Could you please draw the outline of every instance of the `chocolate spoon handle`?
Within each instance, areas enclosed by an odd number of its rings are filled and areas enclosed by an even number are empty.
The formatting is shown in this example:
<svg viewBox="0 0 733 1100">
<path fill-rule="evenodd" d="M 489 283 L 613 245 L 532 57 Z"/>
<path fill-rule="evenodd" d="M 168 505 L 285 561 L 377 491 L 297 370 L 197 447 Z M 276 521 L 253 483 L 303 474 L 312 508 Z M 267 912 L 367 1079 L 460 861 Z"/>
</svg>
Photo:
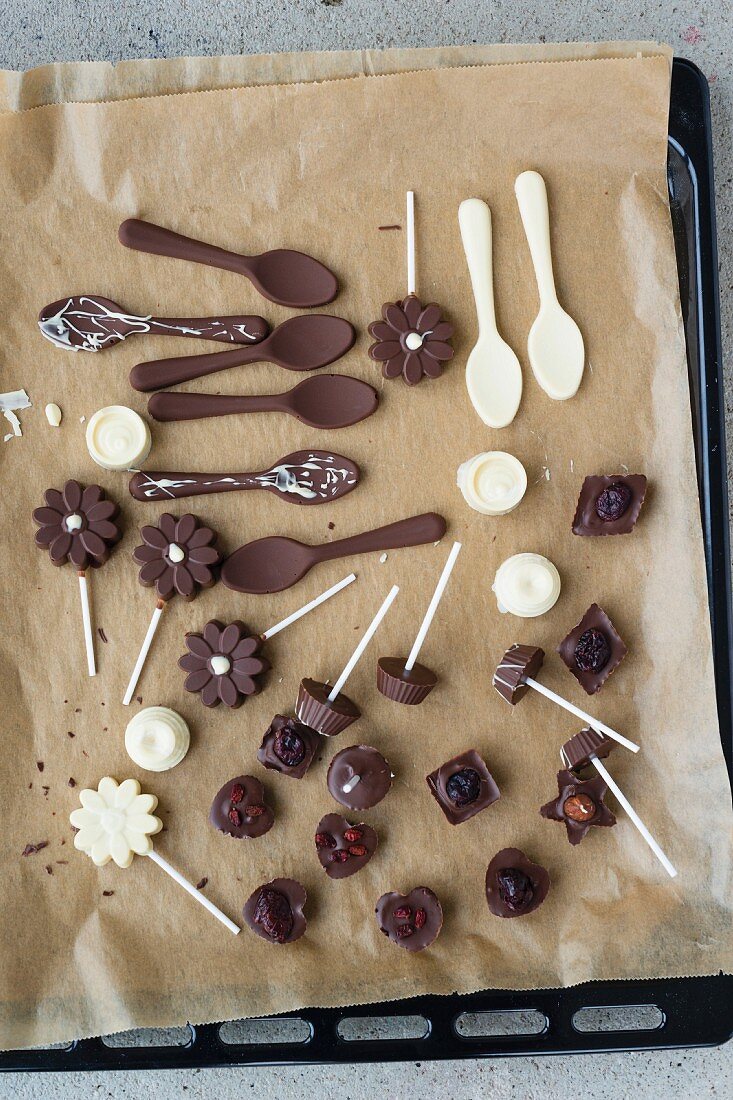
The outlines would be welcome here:
<svg viewBox="0 0 733 1100">
<path fill-rule="evenodd" d="M 186 260 L 249 276 L 251 264 L 250 258 L 186 236 L 149 222 L 138 219 L 127 219 L 120 225 L 118 233 L 120 242 L 127 247 L 135 250 L 157 255 Z"/>
<path fill-rule="evenodd" d="M 267 339 L 255 345 L 239 346 L 224 352 L 216 352 L 199 355 L 173 357 L 141 363 L 132 368 L 129 377 L 130 382 L 136 390 L 144 392 L 179 384 L 229 368 L 267 359 Z"/>
<path fill-rule="evenodd" d="M 155 420 L 160 422 L 183 421 L 241 413 L 268 412 L 280 412 L 293 413 L 288 403 L 281 400 L 281 395 L 259 395 L 249 396 L 206 394 L 177 392 L 161 392 L 153 394 L 148 403 L 148 410 Z"/>
<path fill-rule="evenodd" d="M 446 532 L 446 522 L 442 516 L 431 512 L 407 518 L 357 535 L 308 548 L 315 562 L 327 561 L 355 554 L 401 548 L 429 543 L 440 540 Z"/>
</svg>

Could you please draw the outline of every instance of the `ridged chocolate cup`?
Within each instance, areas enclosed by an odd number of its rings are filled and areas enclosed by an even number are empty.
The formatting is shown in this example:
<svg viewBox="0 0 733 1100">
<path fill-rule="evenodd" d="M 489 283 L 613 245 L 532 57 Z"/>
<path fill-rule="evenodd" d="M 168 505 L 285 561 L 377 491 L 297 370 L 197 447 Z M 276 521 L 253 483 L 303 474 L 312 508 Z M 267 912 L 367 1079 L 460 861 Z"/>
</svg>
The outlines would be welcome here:
<svg viewBox="0 0 733 1100">
<path fill-rule="evenodd" d="M 307 678 L 301 681 L 295 709 L 297 717 L 301 722 L 325 736 L 334 736 L 339 734 L 361 716 L 359 708 L 345 694 L 339 693 L 333 703 L 328 700 L 329 688 L 326 684 Z"/>
<path fill-rule="evenodd" d="M 422 702 L 437 684 L 437 676 L 426 666 L 416 663 L 409 672 L 405 670 L 406 657 L 383 657 L 378 659 L 377 670 L 377 686 L 380 693 L 391 700 L 406 705 L 416 705 Z"/>
</svg>

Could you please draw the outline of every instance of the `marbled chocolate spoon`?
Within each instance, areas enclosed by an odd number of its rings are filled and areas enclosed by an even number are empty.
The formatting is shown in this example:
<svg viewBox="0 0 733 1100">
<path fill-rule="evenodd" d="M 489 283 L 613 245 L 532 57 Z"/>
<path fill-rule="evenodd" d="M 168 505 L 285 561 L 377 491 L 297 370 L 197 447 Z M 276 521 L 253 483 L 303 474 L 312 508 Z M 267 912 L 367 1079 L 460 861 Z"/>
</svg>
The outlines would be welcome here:
<svg viewBox="0 0 733 1100">
<path fill-rule="evenodd" d="M 220 576 L 225 586 L 236 591 L 259 594 L 281 591 L 297 584 L 315 564 L 352 555 L 438 542 L 446 532 L 446 521 L 437 513 L 424 513 L 354 536 L 317 545 L 309 545 L 284 536 L 270 536 L 253 541 L 239 548 L 225 560 Z"/>
<path fill-rule="evenodd" d="M 96 352 L 112 347 L 134 334 L 159 334 L 211 340 L 233 344 L 253 344 L 263 340 L 270 330 L 267 320 L 257 315 L 243 315 L 182 318 L 139 316 L 127 313 L 117 302 L 98 295 L 77 295 L 56 301 L 44 307 L 39 314 L 38 324 L 42 335 L 57 347 L 64 350 Z"/>
<path fill-rule="evenodd" d="M 172 392 L 155 393 L 148 401 L 148 409 L 153 418 L 163 422 L 189 420 L 243 413 L 266 412 L 279 412 L 289 414 L 308 426 L 318 429 L 334 429 L 350 426 L 370 416 L 377 408 L 379 397 L 375 389 L 359 379 L 343 375 L 322 375 L 305 378 L 290 390 L 280 394 L 247 396 Z"/>
<path fill-rule="evenodd" d="M 286 320 L 255 346 L 240 347 L 223 352 L 170 358 L 146 362 L 134 366 L 129 376 L 132 386 L 139 391 L 149 391 L 179 384 L 229 368 L 257 362 L 268 361 L 291 371 L 308 371 L 327 366 L 342 357 L 354 344 L 355 332 L 351 324 L 343 318 L 324 314 L 311 314 L 293 317 Z"/>
<path fill-rule="evenodd" d="M 148 502 L 242 490 L 263 489 L 280 496 L 287 502 L 303 505 L 316 505 L 333 501 L 352 491 L 358 483 L 360 471 L 358 466 L 349 459 L 334 453 L 316 450 L 302 450 L 284 456 L 267 470 L 241 473 L 187 473 L 160 471 L 137 471 L 129 481 L 129 491 L 135 499 Z"/>
<path fill-rule="evenodd" d="M 325 265 L 307 254 L 289 249 L 274 249 L 257 256 L 244 256 L 179 234 L 152 223 L 136 219 L 128 219 L 121 224 L 118 235 L 121 243 L 129 248 L 153 254 L 182 259 L 234 272 L 246 276 L 262 296 L 281 305 L 297 308 L 306 308 L 324 305 L 333 300 L 338 292 L 337 278 Z"/>
</svg>

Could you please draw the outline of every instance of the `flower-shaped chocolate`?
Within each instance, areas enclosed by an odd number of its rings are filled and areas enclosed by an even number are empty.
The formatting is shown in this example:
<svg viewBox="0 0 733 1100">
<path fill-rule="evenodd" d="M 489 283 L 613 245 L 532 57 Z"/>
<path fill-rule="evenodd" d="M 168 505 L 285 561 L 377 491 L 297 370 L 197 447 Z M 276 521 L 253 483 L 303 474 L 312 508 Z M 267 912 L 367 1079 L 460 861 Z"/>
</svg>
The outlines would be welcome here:
<svg viewBox="0 0 733 1100">
<path fill-rule="evenodd" d="M 382 363 L 382 375 L 388 379 L 396 378 L 401 374 L 405 383 L 411 386 L 419 383 L 424 375 L 430 378 L 436 378 L 442 373 L 442 363 L 452 358 L 454 351 L 450 343 L 453 333 L 453 327 L 442 319 L 442 310 L 435 302 L 424 306 L 415 295 L 408 295 L 403 301 L 385 303 L 382 308 L 382 320 L 371 323 L 367 329 L 376 341 L 369 349 L 371 359 Z"/>
<path fill-rule="evenodd" d="M 97 866 L 102 866 L 112 860 L 121 868 L 129 867 L 135 854 L 145 855 L 152 851 L 153 845 L 150 836 L 161 831 L 163 822 L 151 813 L 159 802 L 153 794 L 141 794 L 140 784 L 136 780 L 128 779 L 119 784 L 111 776 L 100 779 L 97 790 L 84 788 L 79 795 L 82 807 L 70 813 L 70 824 L 79 830 L 74 837 L 74 847 L 88 854 Z"/>
<path fill-rule="evenodd" d="M 206 624 L 202 633 L 189 633 L 185 636 L 188 652 L 179 659 L 178 666 L 188 673 L 184 686 L 187 691 L 200 694 L 203 705 L 214 708 L 221 702 L 232 709 L 241 706 L 247 696 L 258 693 L 262 686 L 258 678 L 270 668 L 270 663 L 260 655 L 262 640 L 260 636 L 249 633 L 248 629 L 240 620 L 225 625 L 215 619 Z"/>
<path fill-rule="evenodd" d="M 61 491 L 51 488 L 44 493 L 46 506 L 34 510 L 33 519 L 39 528 L 35 535 L 35 542 L 39 548 L 48 549 L 52 563 L 59 566 L 69 561 L 79 570 L 101 566 L 108 559 L 111 547 L 121 538 L 121 531 L 115 520 L 120 510 L 113 501 L 106 499 L 104 490 L 98 485 L 84 486 L 74 480 L 68 480 Z"/>
<path fill-rule="evenodd" d="M 607 792 L 607 786 L 603 779 L 599 776 L 581 782 L 571 771 L 564 769 L 557 772 L 558 798 L 552 800 L 540 808 L 540 814 L 545 818 L 565 823 L 569 842 L 573 845 L 579 844 L 585 836 L 591 826 L 613 826 L 617 823 L 615 816 L 603 801 Z"/>
<path fill-rule="evenodd" d="M 220 563 L 222 555 L 214 545 L 217 536 L 213 530 L 200 524 L 198 518 L 191 514 L 184 515 L 179 519 L 167 513 L 160 516 L 157 526 L 147 525 L 141 528 L 142 545 L 135 548 L 132 558 L 140 565 L 139 580 L 144 587 L 155 586 L 159 599 L 167 601 L 177 594 L 188 601 L 193 600 L 200 589 L 212 586 L 215 582 L 214 568 Z"/>
</svg>

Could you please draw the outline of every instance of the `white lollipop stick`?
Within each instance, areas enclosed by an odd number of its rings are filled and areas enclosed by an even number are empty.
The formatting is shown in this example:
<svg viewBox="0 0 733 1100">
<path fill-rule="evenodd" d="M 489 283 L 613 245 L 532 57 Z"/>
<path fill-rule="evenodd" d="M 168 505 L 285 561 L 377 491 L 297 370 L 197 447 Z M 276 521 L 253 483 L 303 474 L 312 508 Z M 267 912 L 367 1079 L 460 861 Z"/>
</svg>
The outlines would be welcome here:
<svg viewBox="0 0 733 1100">
<path fill-rule="evenodd" d="M 414 295 L 416 291 L 415 258 L 415 234 L 414 211 L 414 191 L 408 191 L 406 196 L 407 200 L 406 226 L 407 248 L 407 285 L 408 295 Z"/>
<path fill-rule="evenodd" d="M 328 701 L 332 702 L 335 700 L 377 629 L 399 591 L 399 587 L 395 584 L 388 594 L 338 679 L 332 688 L 328 696 Z"/>
<path fill-rule="evenodd" d="M 159 601 L 154 611 L 144 640 L 122 701 L 125 706 L 130 704 L 136 686 L 165 606 L 164 601 Z"/>
<path fill-rule="evenodd" d="M 628 815 L 646 842 L 670 876 L 674 878 L 677 874 L 676 870 L 628 801 L 603 764 L 597 757 L 591 757 L 591 762 Z"/>
<path fill-rule="evenodd" d="M 351 573 L 339 582 L 287 617 L 260 635 L 263 640 L 269 639 L 312 610 L 352 583 L 356 578 L 355 574 Z"/>
<path fill-rule="evenodd" d="M 640 746 L 628 739 L 599 720 L 593 717 L 530 677 L 524 677 L 523 682 L 570 713 L 584 721 L 596 731 L 602 733 L 616 741 L 634 753 L 639 752 Z"/>
<path fill-rule="evenodd" d="M 88 588 L 85 573 L 81 570 L 78 575 L 80 591 L 84 636 L 88 666 L 88 673 L 91 678 L 96 675 L 96 669 L 89 601 Z"/>
<path fill-rule="evenodd" d="M 405 672 L 411 671 L 415 663 L 446 587 L 457 558 L 462 546 L 461 542 L 454 542 L 453 546 L 442 572 L 418 633 L 405 665 Z"/>
<path fill-rule="evenodd" d="M 343 785 L 342 790 L 345 793 L 349 793 L 357 786 L 361 779 L 360 775 L 356 774 Z"/>
<path fill-rule="evenodd" d="M 147 853 L 150 859 L 159 866 L 173 879 L 234 934 L 238 934 L 241 929 L 170 864 L 166 860 L 153 850 Z"/>
</svg>

